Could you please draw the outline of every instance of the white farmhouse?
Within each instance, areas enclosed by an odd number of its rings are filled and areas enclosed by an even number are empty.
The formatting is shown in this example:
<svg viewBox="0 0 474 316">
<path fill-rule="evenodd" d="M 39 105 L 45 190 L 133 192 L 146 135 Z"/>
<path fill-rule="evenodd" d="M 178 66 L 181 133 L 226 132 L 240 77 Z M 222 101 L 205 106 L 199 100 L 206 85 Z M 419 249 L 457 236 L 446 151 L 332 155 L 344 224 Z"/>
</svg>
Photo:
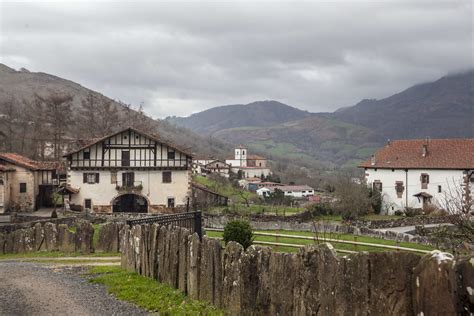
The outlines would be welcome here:
<svg viewBox="0 0 474 316">
<path fill-rule="evenodd" d="M 257 195 L 267 197 L 277 189 L 283 191 L 285 196 L 289 196 L 295 198 L 303 198 L 315 195 L 314 194 L 314 189 L 307 185 L 279 185 L 281 186 L 264 187 L 256 190 Z"/>
<path fill-rule="evenodd" d="M 231 167 L 232 172 L 236 173 L 241 172 L 244 178 L 260 178 L 262 175 L 266 177 L 271 174 L 271 170 L 267 166 L 267 159 L 263 157 L 256 155 L 248 155 L 248 148 L 242 145 L 240 145 L 234 149 L 234 156 L 226 159 L 226 163 Z"/>
<path fill-rule="evenodd" d="M 72 209 L 89 209 L 95 212 L 132 212 L 159 213 L 172 212 L 186 207 L 191 193 L 191 155 L 173 145 L 166 143 L 155 136 L 149 135 L 132 128 L 128 128 L 119 132 L 104 137 L 66 155 L 68 163 L 68 180 L 66 189 L 70 194 L 71 198 L 70 203 Z"/>
<path fill-rule="evenodd" d="M 414 208 L 427 208 L 430 204 L 442 205 L 447 193 L 452 195 L 455 191 L 462 192 L 463 198 L 469 197 L 474 181 L 474 139 L 427 139 L 423 140 L 401 140 L 389 142 L 386 146 L 380 149 L 369 159 L 358 167 L 365 169 L 365 181 L 371 187 L 378 190 L 382 193 L 384 208 L 388 214 L 392 214 L 397 210 L 403 210 L 407 207 Z"/>
</svg>

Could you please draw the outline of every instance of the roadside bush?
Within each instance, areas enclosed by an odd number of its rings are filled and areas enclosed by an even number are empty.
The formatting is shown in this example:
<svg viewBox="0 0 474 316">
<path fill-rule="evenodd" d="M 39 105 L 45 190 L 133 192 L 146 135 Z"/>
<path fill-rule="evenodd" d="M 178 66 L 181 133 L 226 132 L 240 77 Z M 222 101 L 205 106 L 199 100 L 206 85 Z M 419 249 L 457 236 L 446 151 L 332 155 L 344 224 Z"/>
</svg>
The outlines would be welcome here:
<svg viewBox="0 0 474 316">
<path fill-rule="evenodd" d="M 394 215 L 399 216 L 403 216 L 404 214 L 404 212 L 400 210 L 396 210 L 394 213 Z"/>
<path fill-rule="evenodd" d="M 335 215 L 341 215 L 343 220 L 354 220 L 369 213 L 372 209 L 372 199 L 369 195 L 369 191 L 366 185 L 351 182 L 350 179 L 341 179 L 336 185 L 336 189 L 335 193 L 337 200 L 334 206 Z"/>
<path fill-rule="evenodd" d="M 371 201 L 371 203 L 372 209 L 375 214 L 380 214 L 382 209 L 382 196 L 380 192 L 376 189 L 369 188 L 369 197 Z"/>
<path fill-rule="evenodd" d="M 315 203 L 307 206 L 306 208 L 310 213 L 311 211 L 311 215 L 316 216 L 333 215 L 333 210 L 331 206 L 327 203 Z"/>
<path fill-rule="evenodd" d="M 226 245 L 229 241 L 234 241 L 242 245 L 245 249 L 251 245 L 253 241 L 253 233 L 249 222 L 242 220 L 234 220 L 228 222 L 224 228 L 223 239 Z"/>
<path fill-rule="evenodd" d="M 423 213 L 422 209 L 418 208 L 416 208 L 406 207 L 404 212 L 407 217 L 412 217 L 422 215 Z"/>
</svg>

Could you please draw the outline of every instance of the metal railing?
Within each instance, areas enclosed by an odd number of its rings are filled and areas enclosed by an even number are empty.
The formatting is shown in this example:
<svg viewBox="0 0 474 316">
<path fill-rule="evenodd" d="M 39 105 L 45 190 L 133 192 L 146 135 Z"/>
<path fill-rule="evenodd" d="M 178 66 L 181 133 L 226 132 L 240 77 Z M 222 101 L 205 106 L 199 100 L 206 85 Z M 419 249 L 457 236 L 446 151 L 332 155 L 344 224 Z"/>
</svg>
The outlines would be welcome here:
<svg viewBox="0 0 474 316">
<path fill-rule="evenodd" d="M 347 244 L 357 246 L 361 246 L 381 248 L 400 251 L 405 251 L 419 253 L 430 253 L 430 250 L 425 250 L 413 248 L 398 246 L 373 243 L 344 240 L 331 238 L 303 236 L 299 235 L 279 234 L 272 233 L 254 232 L 253 234 L 256 236 L 279 237 L 293 239 L 298 239 L 319 241 L 326 242 L 343 244 Z M 206 230 L 211 231 L 223 232 L 223 229 L 206 228 Z M 284 244 L 284 246 L 303 247 L 305 245 L 289 244 Z M 269 244 L 276 244 L 272 242 L 254 241 L 254 243 Z M 344 252 L 349 252 L 347 251 L 341 251 L 337 249 L 337 251 Z M 280 242 L 279 245 L 283 246 Z"/>
<path fill-rule="evenodd" d="M 157 224 L 161 226 L 172 226 L 183 227 L 189 229 L 189 230 L 198 234 L 201 239 L 202 235 L 202 216 L 201 211 L 197 211 L 193 212 L 189 212 L 172 214 L 162 215 L 152 217 L 148 217 L 126 221 L 127 225 L 153 224 Z"/>
</svg>

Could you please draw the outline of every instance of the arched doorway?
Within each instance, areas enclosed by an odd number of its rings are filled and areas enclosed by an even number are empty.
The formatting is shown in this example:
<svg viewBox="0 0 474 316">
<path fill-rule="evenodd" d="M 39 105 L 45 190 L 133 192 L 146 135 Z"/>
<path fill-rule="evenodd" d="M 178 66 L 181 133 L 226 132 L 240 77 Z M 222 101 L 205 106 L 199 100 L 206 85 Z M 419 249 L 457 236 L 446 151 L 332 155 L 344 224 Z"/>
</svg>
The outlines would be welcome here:
<svg viewBox="0 0 474 316">
<path fill-rule="evenodd" d="M 113 200 L 113 212 L 125 212 L 132 213 L 130 212 L 144 213 L 148 213 L 148 202 L 146 198 L 142 196 L 135 194 L 129 193 L 131 194 L 124 194 L 117 197 Z"/>
</svg>

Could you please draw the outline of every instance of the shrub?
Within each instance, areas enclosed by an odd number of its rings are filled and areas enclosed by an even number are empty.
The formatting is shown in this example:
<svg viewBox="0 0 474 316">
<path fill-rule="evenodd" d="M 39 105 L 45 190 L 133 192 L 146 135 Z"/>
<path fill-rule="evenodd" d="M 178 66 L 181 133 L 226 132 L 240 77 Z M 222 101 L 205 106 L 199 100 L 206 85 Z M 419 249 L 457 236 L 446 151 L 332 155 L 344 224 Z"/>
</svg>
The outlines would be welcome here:
<svg viewBox="0 0 474 316">
<path fill-rule="evenodd" d="M 311 215 L 316 216 L 333 215 L 333 211 L 331 207 L 328 203 L 315 203 L 307 206 L 307 210 L 312 213 L 311 214 Z"/>
<path fill-rule="evenodd" d="M 412 217 L 422 215 L 423 213 L 422 209 L 418 208 L 416 208 L 406 207 L 404 212 L 407 217 Z"/>
<path fill-rule="evenodd" d="M 234 241 L 242 245 L 245 249 L 251 245 L 253 241 L 253 235 L 251 227 L 248 221 L 241 220 L 234 220 L 227 223 L 224 229 L 223 238 L 226 245 L 229 241 Z"/>
<path fill-rule="evenodd" d="M 371 200 L 371 205 L 373 210 L 375 214 L 380 214 L 382 209 L 382 196 L 380 192 L 376 189 L 369 188 L 369 197 Z"/>
<path fill-rule="evenodd" d="M 404 212 L 400 210 L 396 210 L 394 213 L 394 215 L 399 216 L 403 216 L 404 214 Z"/>
</svg>

